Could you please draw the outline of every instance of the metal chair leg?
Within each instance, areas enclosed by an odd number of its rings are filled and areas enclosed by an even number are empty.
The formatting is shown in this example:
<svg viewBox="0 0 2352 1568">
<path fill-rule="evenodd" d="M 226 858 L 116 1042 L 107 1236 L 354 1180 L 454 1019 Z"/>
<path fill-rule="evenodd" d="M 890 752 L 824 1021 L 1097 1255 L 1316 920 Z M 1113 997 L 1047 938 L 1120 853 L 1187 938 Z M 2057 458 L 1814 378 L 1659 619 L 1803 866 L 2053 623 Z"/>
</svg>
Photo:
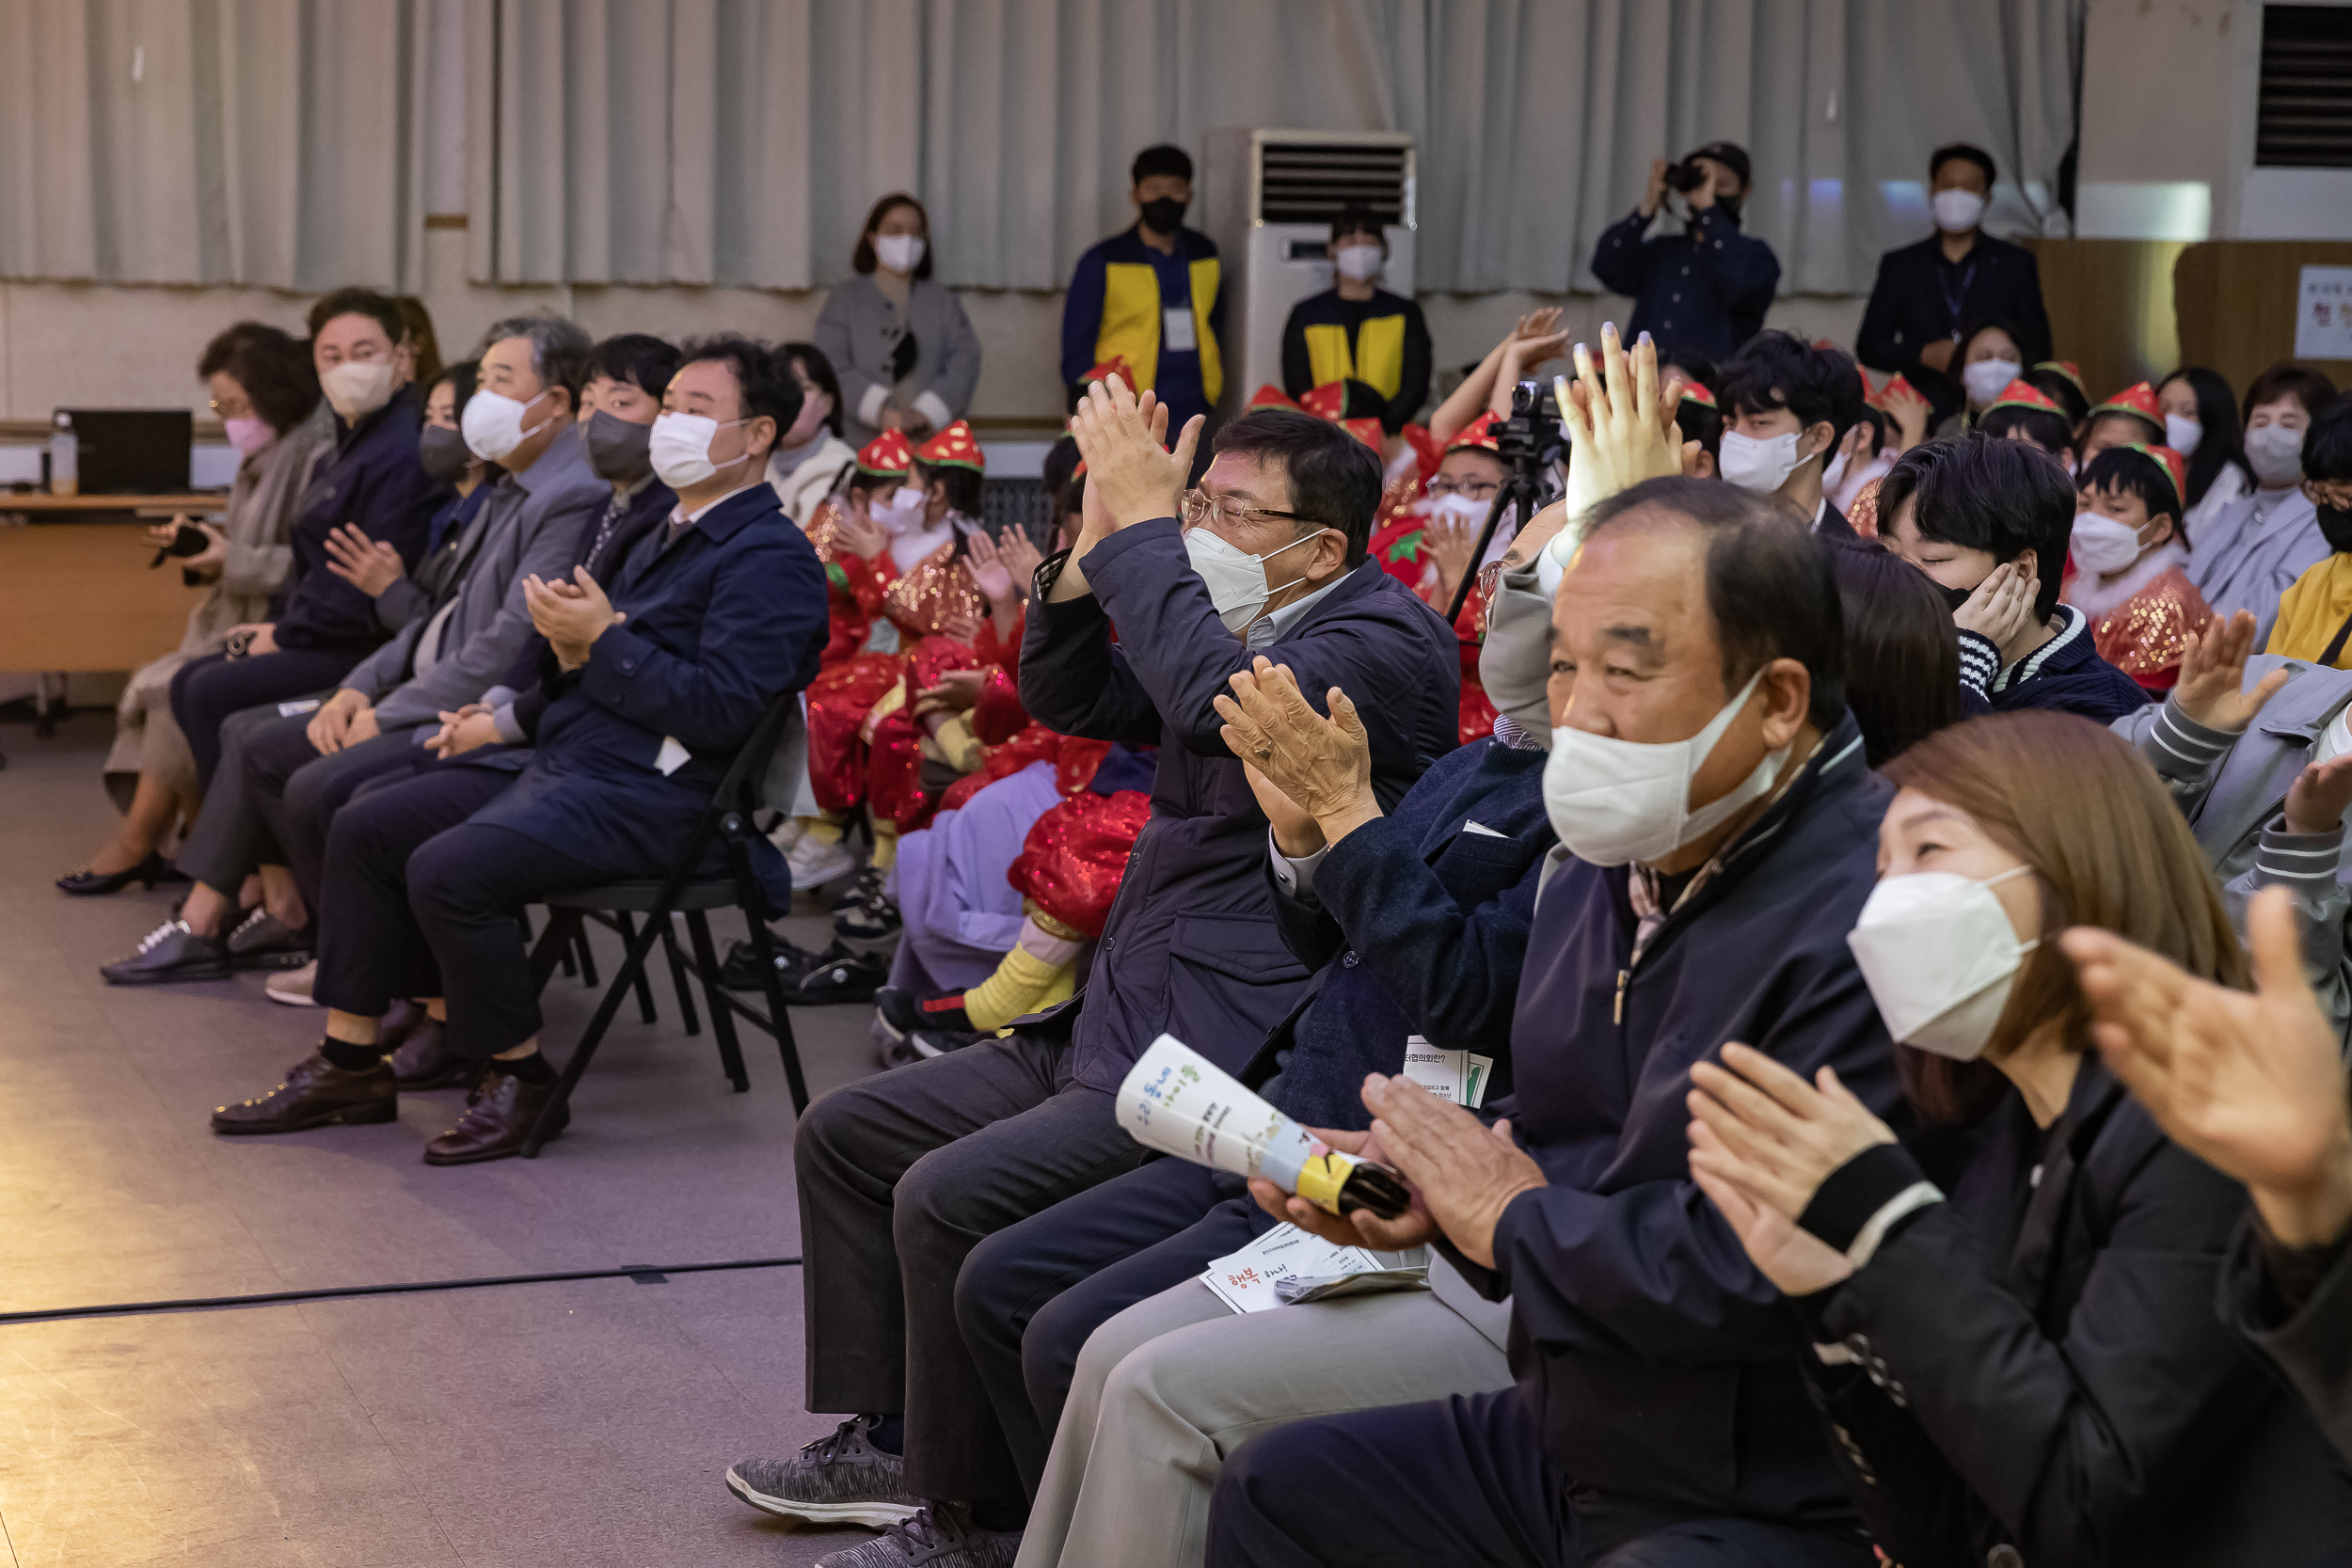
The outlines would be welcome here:
<svg viewBox="0 0 2352 1568">
<path fill-rule="evenodd" d="M 732 1010 L 718 992 L 719 964 L 715 955 L 707 919 L 702 911 L 688 911 L 686 918 L 696 963 L 701 971 L 709 1000 L 713 1030 L 723 1068 L 737 1092 L 746 1092 L 749 1085 L 736 1032 Z"/>
<path fill-rule="evenodd" d="M 560 965 L 567 975 L 573 972 L 572 956 L 583 918 L 577 911 L 550 910 L 548 925 L 530 949 L 530 962 L 535 989 L 542 990 Z"/>
<path fill-rule="evenodd" d="M 611 986 L 605 990 L 596 1012 L 559 1075 L 557 1090 L 538 1118 L 519 1151 L 524 1158 L 535 1158 L 567 1105 L 570 1097 L 610 1026 L 654 942 L 654 932 L 648 927 L 626 947 L 622 963 Z"/>
<path fill-rule="evenodd" d="M 775 1038 L 798 1117 L 806 1113 L 808 1096 L 792 1024 L 774 961 L 774 947 L 764 912 L 765 904 L 750 868 L 748 852 L 739 839 L 729 844 L 739 902 L 748 924 L 750 940 L 759 963 L 765 995 Z"/>
<path fill-rule="evenodd" d="M 575 946 L 582 983 L 585 988 L 593 990 L 597 988 L 600 982 L 585 921 L 577 926 Z"/>
<path fill-rule="evenodd" d="M 675 991 L 681 1012 L 684 1034 L 691 1037 L 700 1034 L 698 1010 L 693 998 L 689 970 L 676 942 L 673 922 L 666 920 L 661 923 L 660 936 L 670 968 Z"/>
<path fill-rule="evenodd" d="M 635 988 L 643 1022 L 650 1026 L 659 1021 L 651 988 L 649 972 L 642 965 L 637 975 Z M 633 944 L 637 935 L 633 920 L 628 911 L 615 911 L 613 917 L 625 942 Z"/>
</svg>

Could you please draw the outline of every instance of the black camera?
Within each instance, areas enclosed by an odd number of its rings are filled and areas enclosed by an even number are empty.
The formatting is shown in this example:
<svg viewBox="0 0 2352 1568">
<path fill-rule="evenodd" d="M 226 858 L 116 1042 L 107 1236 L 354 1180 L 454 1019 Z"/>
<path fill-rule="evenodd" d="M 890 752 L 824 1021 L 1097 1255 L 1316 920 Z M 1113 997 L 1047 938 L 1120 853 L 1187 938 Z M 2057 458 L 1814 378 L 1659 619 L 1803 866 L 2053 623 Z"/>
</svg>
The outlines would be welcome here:
<svg viewBox="0 0 2352 1568">
<path fill-rule="evenodd" d="M 1501 458 L 1518 474 L 1534 480 L 1559 459 L 1566 444 L 1563 432 L 1562 413 L 1551 385 L 1531 379 L 1518 382 L 1513 388 L 1511 417 L 1493 427 Z"/>
<path fill-rule="evenodd" d="M 1695 159 L 1687 159 L 1671 166 L 1663 172 L 1663 182 L 1667 187 L 1677 192 L 1687 194 L 1698 188 L 1709 179 L 1709 172 L 1700 167 Z"/>
</svg>

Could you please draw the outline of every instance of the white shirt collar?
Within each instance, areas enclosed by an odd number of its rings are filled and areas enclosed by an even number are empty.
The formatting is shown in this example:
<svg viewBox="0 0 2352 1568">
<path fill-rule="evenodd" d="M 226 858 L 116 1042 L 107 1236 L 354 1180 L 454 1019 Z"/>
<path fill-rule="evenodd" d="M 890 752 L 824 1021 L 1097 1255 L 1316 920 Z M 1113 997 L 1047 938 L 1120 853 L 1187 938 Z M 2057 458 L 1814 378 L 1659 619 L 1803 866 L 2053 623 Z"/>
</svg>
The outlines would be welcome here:
<svg viewBox="0 0 2352 1568">
<path fill-rule="evenodd" d="M 1351 575 L 1352 568 L 1339 574 L 1329 582 L 1295 601 L 1263 616 L 1248 627 L 1244 640 L 1246 648 L 1256 649 L 1271 643 L 1294 625 L 1313 606 Z"/>
<path fill-rule="evenodd" d="M 765 477 L 739 485 L 690 513 L 685 512 L 681 505 L 674 508 L 670 520 L 674 525 L 682 523 L 689 526 L 699 521 L 702 516 L 735 495 L 766 483 Z"/>
</svg>

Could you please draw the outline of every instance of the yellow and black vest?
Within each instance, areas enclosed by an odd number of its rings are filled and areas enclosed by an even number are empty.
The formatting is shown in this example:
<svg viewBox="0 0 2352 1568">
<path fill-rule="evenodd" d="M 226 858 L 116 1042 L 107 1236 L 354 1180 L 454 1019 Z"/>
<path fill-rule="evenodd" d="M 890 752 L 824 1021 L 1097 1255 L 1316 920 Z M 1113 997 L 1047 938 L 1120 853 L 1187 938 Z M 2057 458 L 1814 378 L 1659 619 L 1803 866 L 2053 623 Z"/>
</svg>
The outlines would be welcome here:
<svg viewBox="0 0 2352 1568">
<path fill-rule="evenodd" d="M 1157 276 L 1138 234 L 1132 230 L 1104 243 L 1104 301 L 1094 352 L 1097 364 L 1122 356 L 1135 372 L 1138 391 L 1155 386 L 1162 328 L 1162 306 Z M 1213 405 L 1221 394 L 1222 375 L 1219 347 L 1210 322 L 1220 282 L 1220 261 L 1214 253 L 1188 260 L 1190 302 L 1204 396 Z M 1188 247 L 1197 238 L 1186 234 Z"/>
</svg>

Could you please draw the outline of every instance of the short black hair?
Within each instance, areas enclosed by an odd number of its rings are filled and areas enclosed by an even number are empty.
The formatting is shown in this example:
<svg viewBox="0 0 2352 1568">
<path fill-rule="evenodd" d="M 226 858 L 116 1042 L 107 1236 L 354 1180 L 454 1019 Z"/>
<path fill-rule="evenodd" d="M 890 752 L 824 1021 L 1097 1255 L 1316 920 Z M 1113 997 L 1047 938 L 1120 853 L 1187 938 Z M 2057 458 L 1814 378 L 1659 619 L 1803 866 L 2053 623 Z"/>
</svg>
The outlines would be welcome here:
<svg viewBox="0 0 2352 1568">
<path fill-rule="evenodd" d="M 2233 464 L 2251 478 L 2243 453 L 2243 439 L 2235 396 L 2227 380 L 2217 372 L 2203 366 L 2185 366 L 2175 370 L 2155 385 L 2159 397 L 2167 387 L 2179 380 L 2193 393 L 2201 433 L 2195 451 L 2187 456 L 2187 504 L 2193 507 L 2201 503 L 2224 467 Z"/>
<path fill-rule="evenodd" d="M 1720 404 L 1729 413 L 1758 414 L 1787 408 L 1798 417 L 1805 428 L 1825 420 L 1833 426 L 1833 436 L 1821 454 L 1823 464 L 1862 414 L 1865 383 L 1853 360 L 1840 350 L 1815 347 L 1785 330 L 1760 332 L 1724 370 Z"/>
<path fill-rule="evenodd" d="M 1948 607 L 1933 582 L 1878 540 L 1817 537 L 1831 564 L 1839 590 L 1849 676 L 1845 698 L 1863 734 L 1867 765 L 1874 770 L 1925 736 L 1963 720 L 1957 631 Z"/>
<path fill-rule="evenodd" d="M 1638 513 L 1655 511 L 1695 524 L 1708 534 L 1705 562 L 1707 604 L 1722 653 L 1724 690 L 1737 691 L 1766 663 L 1780 657 L 1797 659 L 1811 674 L 1808 720 L 1824 734 L 1834 728 L 1846 709 L 1846 654 L 1839 592 L 1829 564 L 1808 530 L 1791 518 L 1781 502 L 1725 483 L 1673 476 L 1648 480 L 1597 502 L 1588 514 L 1585 538 Z"/>
<path fill-rule="evenodd" d="M 2072 428 L 2085 419 L 2091 405 L 2082 388 L 2062 371 L 2046 362 L 2028 368 L 2019 377 L 2058 404 L 2065 412 L 2070 425 L 2070 441 Z"/>
<path fill-rule="evenodd" d="M 743 418 L 770 417 L 775 421 L 778 436 L 796 420 L 803 399 L 799 383 L 780 356 L 759 341 L 739 333 L 721 333 L 686 342 L 680 349 L 680 369 L 698 362 L 714 361 L 726 364 L 739 384 L 739 413 Z"/>
<path fill-rule="evenodd" d="M 1333 220 L 1330 227 L 1329 243 L 1333 247 L 1343 238 L 1359 234 L 1368 234 L 1379 240 L 1385 252 L 1388 247 L 1385 232 L 1385 223 L 1381 215 L 1366 205 L 1352 203 L 1343 208 Z"/>
<path fill-rule="evenodd" d="M 1891 422 L 1882 410 L 1869 404 L 1866 400 L 1857 420 L 1857 426 L 1867 426 L 1870 433 L 1867 452 L 1861 454 L 1865 461 L 1875 460 L 1885 445 L 1891 431 Z"/>
<path fill-rule="evenodd" d="M 594 345 L 588 360 L 587 380 L 604 378 L 635 386 L 659 402 L 681 364 L 679 349 L 663 339 L 644 333 L 624 333 L 605 339 Z"/>
<path fill-rule="evenodd" d="M 1980 148 L 1969 143 L 1956 142 L 1940 147 L 1931 153 L 1929 171 L 1931 183 L 1935 179 L 1942 166 L 1949 161 L 1959 160 L 1974 164 L 1983 172 L 1988 191 L 1997 181 L 1996 166 L 1991 154 Z"/>
<path fill-rule="evenodd" d="M 1211 444 L 1215 454 L 1233 453 L 1282 465 L 1291 493 L 1291 510 L 1299 515 L 1301 534 L 1319 525 L 1342 531 L 1347 541 L 1347 564 L 1352 566 L 1364 559 L 1382 491 L 1382 470 L 1378 455 L 1342 427 L 1297 410 L 1263 406 L 1250 411 L 1218 429 Z"/>
<path fill-rule="evenodd" d="M 981 518 L 985 490 L 984 475 L 978 470 L 958 464 L 930 465 L 917 459 L 911 471 L 914 483 L 926 489 L 935 481 L 945 486 L 948 505 L 952 511 L 976 520 Z"/>
<path fill-rule="evenodd" d="M 1156 176 L 1172 176 L 1189 182 L 1194 178 L 1194 163 L 1184 150 L 1171 144 L 1159 144 L 1145 149 L 1136 154 L 1131 166 L 1131 185 L 1139 185 L 1145 179 Z"/>
<path fill-rule="evenodd" d="M 307 319 L 309 336 L 315 341 L 326 324 L 341 316 L 354 314 L 368 316 L 383 328 L 389 340 L 396 348 L 408 335 L 407 324 L 398 303 L 391 297 L 374 291 L 356 286 L 337 289 L 313 303 Z"/>
<path fill-rule="evenodd" d="M 1685 441 L 1697 441 L 1704 451 L 1720 460 L 1720 445 L 1725 422 L 1721 409 L 1685 397 L 1677 405 L 1675 418 Z"/>
<path fill-rule="evenodd" d="M 2352 394 L 2344 394 L 2327 403 L 2312 417 L 2303 441 L 2301 464 L 2306 479 L 2331 482 L 2352 480 Z"/>
<path fill-rule="evenodd" d="M 2336 388 L 2326 375 L 2306 366 L 2283 360 L 2267 367 L 2249 386 L 2243 404 L 2243 418 L 2249 422 L 2254 408 L 2286 396 L 2294 396 L 2313 416 L 2336 395 Z"/>
<path fill-rule="evenodd" d="M 236 324 L 212 340 L 199 361 L 197 373 L 201 380 L 224 372 L 238 384 L 256 414 L 280 435 L 299 424 L 317 406 L 321 394 L 314 365 L 307 344 L 274 325 L 252 322 Z"/>
<path fill-rule="evenodd" d="M 2071 450 L 2074 424 L 2058 411 L 2014 405 L 1990 409 L 1979 419 L 1975 428 L 1992 438 L 2010 438 L 2013 432 L 2022 433 L 2026 439 L 2054 456 L 2061 457 Z"/>
<path fill-rule="evenodd" d="M 2170 475 L 2157 458 L 2128 446 L 2108 448 L 2094 456 L 2075 477 L 2079 493 L 2106 491 L 2138 496 L 2152 520 L 2161 514 L 2172 518 L 2174 536 L 2185 548 L 2185 504 L 2174 488 Z"/>
<path fill-rule="evenodd" d="M 838 379 L 828 356 L 813 342 L 791 340 L 781 344 L 778 351 L 811 384 L 828 397 L 830 405 L 825 426 L 835 438 L 842 435 L 844 415 Z"/>
<path fill-rule="evenodd" d="M 1964 368 L 1965 356 L 1975 338 L 1988 331 L 1998 331 L 2007 336 L 2022 356 L 2025 352 L 2025 337 L 2015 325 L 2006 318 L 1996 315 L 1973 316 L 1964 323 L 1950 363 L 1955 367 L 1953 373 L 1957 377 L 1960 368 Z M 2018 362 L 2022 372 L 2026 362 L 2021 358 Z"/>
<path fill-rule="evenodd" d="M 2076 501 L 2074 483 L 2061 464 L 2032 444 L 1994 438 L 1979 432 L 1960 438 L 1925 441 L 1899 457 L 1883 481 L 1878 502 L 1882 533 L 1891 533 L 1897 515 L 1906 500 L 1914 501 L 1914 522 L 1921 537 L 1990 552 L 1997 563 L 2013 561 L 2029 549 L 2036 552 L 2039 582 L 2035 611 L 2045 620 L 2055 612 Z"/>
<path fill-rule="evenodd" d="M 425 395 L 419 404 L 429 402 L 431 391 L 445 381 L 453 388 L 454 406 L 461 412 L 479 386 L 479 360 L 467 359 L 445 364 L 425 387 Z"/>
</svg>

